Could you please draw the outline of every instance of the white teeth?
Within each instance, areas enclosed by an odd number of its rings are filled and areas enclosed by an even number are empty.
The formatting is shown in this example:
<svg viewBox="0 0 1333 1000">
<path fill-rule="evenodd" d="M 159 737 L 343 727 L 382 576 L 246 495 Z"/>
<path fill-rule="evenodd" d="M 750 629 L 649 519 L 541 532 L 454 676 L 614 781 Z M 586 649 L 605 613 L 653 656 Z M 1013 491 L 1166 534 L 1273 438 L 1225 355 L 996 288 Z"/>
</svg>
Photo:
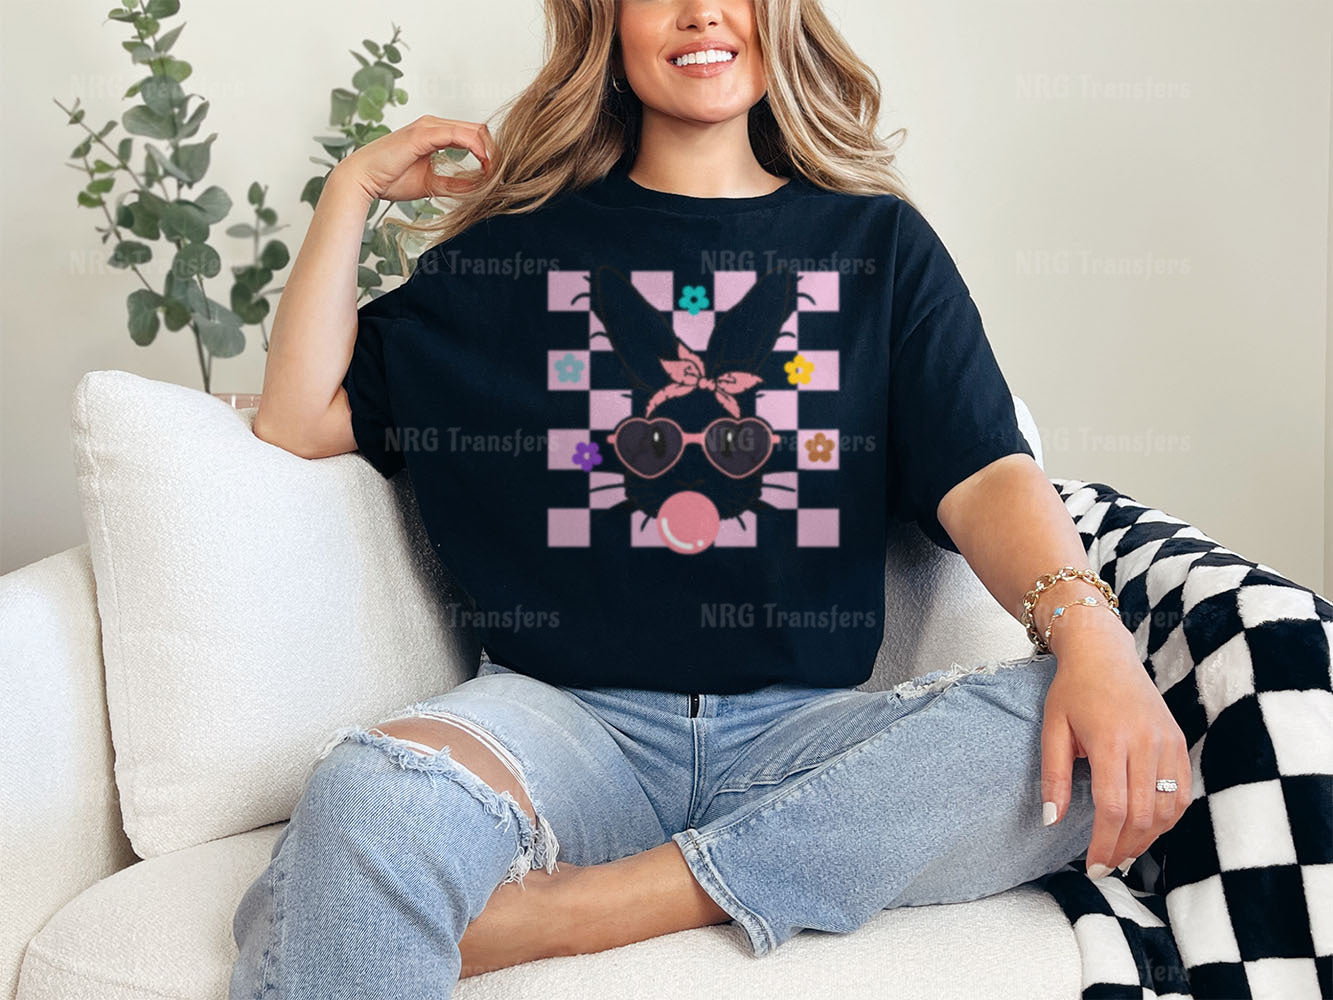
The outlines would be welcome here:
<svg viewBox="0 0 1333 1000">
<path fill-rule="evenodd" d="M 709 49 L 701 51 L 690 53 L 673 60 L 673 64 L 680 66 L 732 61 L 735 54 L 724 50 Z"/>
</svg>

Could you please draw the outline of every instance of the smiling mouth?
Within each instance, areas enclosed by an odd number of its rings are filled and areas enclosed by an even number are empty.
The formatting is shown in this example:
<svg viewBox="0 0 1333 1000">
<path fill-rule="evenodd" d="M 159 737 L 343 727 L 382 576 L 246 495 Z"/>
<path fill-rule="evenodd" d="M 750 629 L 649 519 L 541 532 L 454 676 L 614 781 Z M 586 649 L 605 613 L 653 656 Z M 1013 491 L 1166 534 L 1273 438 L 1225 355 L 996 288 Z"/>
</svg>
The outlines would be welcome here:
<svg viewBox="0 0 1333 1000">
<path fill-rule="evenodd" d="M 671 65 L 682 68 L 693 66 L 707 66 L 733 63 L 739 54 L 723 49 L 707 49 L 686 54 L 682 56 L 667 60 Z"/>
</svg>

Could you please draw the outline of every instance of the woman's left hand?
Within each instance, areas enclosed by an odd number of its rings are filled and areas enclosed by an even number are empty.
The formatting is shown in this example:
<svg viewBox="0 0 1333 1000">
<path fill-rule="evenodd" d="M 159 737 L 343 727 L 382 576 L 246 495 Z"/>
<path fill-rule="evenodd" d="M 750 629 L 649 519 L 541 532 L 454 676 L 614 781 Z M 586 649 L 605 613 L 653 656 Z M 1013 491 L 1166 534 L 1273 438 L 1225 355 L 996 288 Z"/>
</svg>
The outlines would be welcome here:
<svg viewBox="0 0 1333 1000">
<path fill-rule="evenodd" d="M 1155 839 L 1175 825 L 1191 800 L 1191 767 L 1186 739 L 1138 656 L 1132 636 L 1114 616 L 1101 621 L 1089 614 L 1054 647 L 1058 668 L 1046 694 L 1042 735 L 1042 799 L 1057 804 L 1057 820 L 1064 817 L 1069 803 L 1074 757 L 1089 758 L 1095 811 L 1093 831 L 1086 858 L 1090 876 L 1097 878 L 1138 857 Z M 1179 783 L 1176 792 L 1164 793 L 1155 788 L 1157 778 L 1173 778 Z"/>
</svg>

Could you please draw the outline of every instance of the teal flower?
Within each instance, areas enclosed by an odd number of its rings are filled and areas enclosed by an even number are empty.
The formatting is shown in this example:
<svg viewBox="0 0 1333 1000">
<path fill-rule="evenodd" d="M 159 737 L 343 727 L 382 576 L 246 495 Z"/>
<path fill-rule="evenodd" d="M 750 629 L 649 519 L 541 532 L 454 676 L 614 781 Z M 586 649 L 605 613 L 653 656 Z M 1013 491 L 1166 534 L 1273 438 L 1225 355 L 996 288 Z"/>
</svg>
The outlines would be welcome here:
<svg viewBox="0 0 1333 1000">
<path fill-rule="evenodd" d="M 554 364 L 559 381 L 574 383 L 580 381 L 582 371 L 584 367 L 584 362 L 577 358 L 571 353 L 567 353 L 564 357 L 557 360 Z"/>
<path fill-rule="evenodd" d="M 704 286 L 684 286 L 682 294 L 677 304 L 680 308 L 686 310 L 692 315 L 698 315 L 699 311 L 709 307 L 710 305 Z"/>
</svg>

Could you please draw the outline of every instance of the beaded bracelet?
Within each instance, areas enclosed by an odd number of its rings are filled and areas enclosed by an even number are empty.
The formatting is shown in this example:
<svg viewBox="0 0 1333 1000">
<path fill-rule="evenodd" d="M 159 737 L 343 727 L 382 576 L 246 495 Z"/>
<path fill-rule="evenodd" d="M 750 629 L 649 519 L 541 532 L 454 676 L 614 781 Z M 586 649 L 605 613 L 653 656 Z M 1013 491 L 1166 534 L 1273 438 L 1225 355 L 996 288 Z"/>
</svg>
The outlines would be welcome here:
<svg viewBox="0 0 1333 1000">
<path fill-rule="evenodd" d="M 1072 566 L 1064 566 L 1055 574 L 1047 573 L 1038 578 L 1033 588 L 1025 595 L 1020 623 L 1026 627 L 1028 637 L 1038 652 L 1049 652 L 1049 646 L 1043 636 L 1039 634 L 1033 618 L 1034 609 L 1041 595 L 1054 584 L 1060 580 L 1069 579 L 1081 579 L 1098 587 L 1106 598 L 1108 608 L 1119 617 L 1118 599 L 1111 586 L 1089 569 L 1077 569 Z M 1051 630 L 1048 625 L 1047 634 Z"/>
<path fill-rule="evenodd" d="M 1104 607 L 1111 611 L 1119 618 L 1119 611 L 1108 604 L 1101 602 L 1090 594 L 1070 604 L 1060 606 L 1053 610 L 1051 619 L 1043 634 L 1043 646 L 1045 650 L 1049 650 L 1049 641 L 1055 624 L 1063 615 L 1068 608 L 1080 606 L 1091 606 Z"/>
</svg>

